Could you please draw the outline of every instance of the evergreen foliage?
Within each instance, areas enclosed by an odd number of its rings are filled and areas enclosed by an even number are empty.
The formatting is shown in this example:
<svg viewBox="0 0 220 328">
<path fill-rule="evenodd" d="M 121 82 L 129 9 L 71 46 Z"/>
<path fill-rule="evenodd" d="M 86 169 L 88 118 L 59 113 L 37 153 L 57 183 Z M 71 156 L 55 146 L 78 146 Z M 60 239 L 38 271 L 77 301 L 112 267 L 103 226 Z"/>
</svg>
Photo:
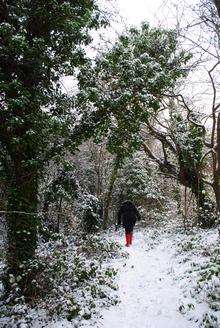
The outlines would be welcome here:
<svg viewBox="0 0 220 328">
<path fill-rule="evenodd" d="M 205 185 L 202 172 L 204 165 L 203 161 L 204 147 L 204 130 L 195 122 L 199 122 L 198 116 L 195 112 L 193 118 L 195 123 L 190 122 L 179 113 L 176 112 L 171 115 L 171 120 L 173 127 L 173 132 L 176 138 L 177 156 L 180 170 L 179 173 L 179 180 L 186 186 L 190 187 L 196 199 L 198 211 L 198 222 L 203 227 L 211 227 L 215 223 L 216 217 L 215 205 L 210 198 Z"/>
<path fill-rule="evenodd" d="M 77 211 L 79 219 L 80 219 L 80 223 L 82 230 L 86 233 L 94 233 L 98 231 L 101 228 L 103 216 L 102 218 L 102 210 L 100 202 L 97 197 L 93 196 L 94 195 L 83 193 L 80 197 L 78 201 Z"/>
<path fill-rule="evenodd" d="M 204 227 L 210 227 L 214 222 L 215 218 L 214 204 L 205 187 L 203 176 L 205 137 L 197 116 L 193 117 L 192 113 L 185 118 L 175 110 L 169 119 L 172 135 L 164 136 L 163 131 L 151 128 L 149 122 L 156 120 L 160 116 L 162 99 L 175 87 L 177 81 L 187 75 L 186 65 L 191 57 L 190 53 L 180 50 L 176 31 L 160 28 L 150 28 L 147 23 L 143 23 L 140 28 L 132 28 L 119 37 L 111 49 L 98 55 L 94 63 L 86 57 L 85 48 L 92 40 L 89 31 L 107 25 L 107 21 L 102 14 L 95 0 L 40 1 L 34 0 L 0 0 L 0 105 L 0 181 L 6 200 L 1 201 L 6 210 L 7 234 L 7 269 L 5 279 L 5 288 L 10 293 L 12 276 L 20 294 L 30 298 L 33 291 L 32 281 L 43 268 L 36 261 L 35 254 L 41 225 L 39 213 L 42 209 L 45 221 L 51 205 L 56 209 L 57 217 L 52 223 L 55 232 L 59 232 L 62 203 L 74 204 L 83 232 L 95 234 L 103 224 L 107 228 L 109 212 L 116 208 L 119 202 L 128 198 L 141 205 L 146 201 L 162 203 L 164 199 L 157 178 L 152 172 L 151 168 L 145 169 L 143 159 L 133 156 L 145 140 L 141 131 L 144 125 L 144 133 L 152 132 L 153 136 L 162 143 L 165 164 L 156 156 L 152 156 L 159 165 L 164 168 L 163 173 L 169 173 L 169 167 L 181 184 L 190 188 L 196 197 L 200 224 Z M 107 163 L 101 168 L 101 154 L 94 167 L 89 164 L 83 173 L 72 166 L 73 156 L 81 143 L 91 138 L 97 145 L 106 140 Z M 79 70 L 78 83 L 79 88 L 76 98 L 65 93 L 61 82 L 63 77 L 76 75 Z M 210 153 L 216 156 L 220 154 L 218 128 L 220 124 L 220 115 L 214 119 L 211 148 Z M 219 167 L 217 157 L 213 171 L 216 178 L 211 187 L 219 189 Z M 49 171 L 50 181 L 48 185 L 44 186 L 44 173 L 54 163 L 54 178 Z M 180 171 L 176 174 L 176 167 L 167 161 L 169 149 Z M 209 71 L 214 91 L 213 113 L 217 112 L 214 81 Z M 78 195 L 77 208 L 74 203 Z M 112 197 L 117 200 L 113 206 Z M 104 205 L 104 212 L 101 204 L 101 200 Z M 44 193 L 40 194 L 45 186 Z M 82 177 L 76 177 L 82 173 Z"/>
<path fill-rule="evenodd" d="M 38 203 L 39 174 L 44 165 L 45 161 L 64 151 L 64 141 L 72 130 L 74 122 L 71 112 L 72 100 L 63 93 L 60 78 L 65 75 L 74 74 L 75 68 L 86 62 L 82 46 L 90 42 L 89 30 L 107 23 L 102 18 L 98 7 L 95 1 L 67 1 L 61 2 L 53 0 L 45 1 L 38 1 L 20 0 L 15 2 L 1 0 L 0 5 L 0 38 L 1 42 L 0 65 L 1 110 L 0 115 L 0 155 L 1 165 L 7 178 L 7 188 L 8 200 L 7 205 L 8 245 L 8 265 L 10 274 L 18 274 L 22 269 L 22 262 L 34 257 L 36 247 L 38 218 L 36 214 Z M 24 292 L 28 282 L 21 279 L 20 283 Z"/>
<path fill-rule="evenodd" d="M 89 131 L 92 125 L 98 122 L 99 129 L 99 133 L 95 135 L 95 139 L 99 140 L 102 135 L 108 136 L 108 148 L 111 153 L 116 153 L 120 157 L 130 156 L 131 153 L 139 148 L 142 142 L 139 133 L 141 122 L 145 122 L 151 115 L 159 110 L 159 101 L 166 91 L 173 87 L 177 79 L 186 75 L 184 66 L 190 57 L 190 55 L 178 49 L 177 37 L 174 31 L 165 30 L 158 28 L 150 28 L 146 22 L 140 29 L 132 28 L 126 34 L 122 35 L 110 51 L 99 56 L 93 66 L 91 63 L 86 63 L 79 76 L 80 92 L 78 96 L 78 100 L 82 108 L 90 108 L 90 113 L 86 112 L 83 118 L 82 129 Z"/>
</svg>

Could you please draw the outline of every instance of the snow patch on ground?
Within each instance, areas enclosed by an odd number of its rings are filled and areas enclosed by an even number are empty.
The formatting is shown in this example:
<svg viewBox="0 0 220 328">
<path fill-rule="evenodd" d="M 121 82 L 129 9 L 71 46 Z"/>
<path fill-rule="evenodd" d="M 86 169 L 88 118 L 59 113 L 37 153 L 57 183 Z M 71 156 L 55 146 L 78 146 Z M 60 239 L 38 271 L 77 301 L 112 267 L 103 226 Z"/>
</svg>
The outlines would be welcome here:
<svg viewBox="0 0 220 328">
<path fill-rule="evenodd" d="M 178 328 L 198 327 L 190 322 L 179 313 L 178 308 L 179 308 L 182 291 L 174 279 L 173 272 L 175 249 L 172 244 L 172 240 L 167 237 L 163 237 L 160 241 L 152 245 L 153 238 L 140 231 L 135 234 L 135 238 L 133 246 L 127 250 L 130 256 L 125 265 L 121 267 L 120 273 L 118 278 L 119 290 L 119 298 L 121 301 L 119 305 L 102 311 L 102 318 L 93 327 L 100 328 Z M 87 322 L 83 327 L 91 327 L 91 322 Z M 119 242 L 123 243 L 123 236 Z"/>
<path fill-rule="evenodd" d="M 106 260 L 107 252 L 104 257 L 105 261 L 101 261 L 103 269 L 112 267 L 119 272 L 114 281 L 120 287 L 111 291 L 108 297 L 114 299 L 119 299 L 119 304 L 110 307 L 111 302 L 106 302 L 101 299 L 93 299 L 96 309 L 90 319 L 83 319 L 83 313 L 71 321 L 67 321 L 64 317 L 50 318 L 45 314 L 35 314 L 38 318 L 32 321 L 31 327 L 38 328 L 93 328 L 214 328 L 218 328 L 220 320 L 220 307 L 213 308 L 219 299 L 220 283 L 218 275 L 219 265 L 219 237 L 217 229 L 209 230 L 198 230 L 185 232 L 181 229 L 157 229 L 153 227 L 135 229 L 133 247 L 124 248 L 124 235 L 122 231 L 115 234 L 114 238 L 128 253 L 128 257 L 115 257 Z M 103 257 L 103 250 L 98 255 L 96 250 L 93 256 Z M 107 240 L 112 237 L 112 233 L 108 233 Z M 77 289 L 73 297 L 78 297 Z M 87 311 L 85 305 L 81 311 Z M 199 280 L 202 275 L 203 281 Z M 83 304 L 87 302 L 79 301 Z"/>
</svg>

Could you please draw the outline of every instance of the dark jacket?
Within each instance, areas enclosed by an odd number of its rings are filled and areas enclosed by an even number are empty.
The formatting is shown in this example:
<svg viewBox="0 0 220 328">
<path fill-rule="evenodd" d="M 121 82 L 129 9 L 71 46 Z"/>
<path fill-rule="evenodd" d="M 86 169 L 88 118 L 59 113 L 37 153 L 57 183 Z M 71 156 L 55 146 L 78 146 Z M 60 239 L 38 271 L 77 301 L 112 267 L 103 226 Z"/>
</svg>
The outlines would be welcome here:
<svg viewBox="0 0 220 328">
<path fill-rule="evenodd" d="M 118 213 L 118 225 L 120 225 L 122 224 L 126 231 L 132 231 L 137 220 L 140 220 L 140 215 L 137 209 L 133 203 L 129 201 L 127 201 L 122 204 Z"/>
</svg>

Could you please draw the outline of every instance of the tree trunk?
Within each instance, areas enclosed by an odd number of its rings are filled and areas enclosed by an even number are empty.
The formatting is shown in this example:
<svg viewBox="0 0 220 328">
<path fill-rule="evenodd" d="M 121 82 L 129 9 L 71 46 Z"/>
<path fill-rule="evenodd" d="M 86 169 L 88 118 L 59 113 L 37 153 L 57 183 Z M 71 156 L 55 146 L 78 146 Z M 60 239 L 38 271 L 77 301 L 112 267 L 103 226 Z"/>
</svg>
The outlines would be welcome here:
<svg viewBox="0 0 220 328">
<path fill-rule="evenodd" d="M 213 184 L 216 200 L 217 210 L 220 211 L 220 113 L 218 113 L 217 121 L 217 125 L 216 144 L 214 157 L 214 161 L 213 180 Z"/>
<path fill-rule="evenodd" d="M 61 216 L 62 205 L 63 197 L 60 197 L 59 203 L 57 207 L 57 212 L 58 210 L 57 217 L 57 225 L 55 229 L 55 230 L 58 234 L 60 231 L 60 221 L 62 214 Z"/>
<path fill-rule="evenodd" d="M 214 175 L 214 190 L 216 201 L 216 203 L 217 211 L 220 212 L 220 181 L 219 172 L 218 175 L 217 173 L 215 177 Z"/>
<path fill-rule="evenodd" d="M 194 195 L 196 199 L 197 204 L 198 222 L 201 226 L 201 227 L 206 228 L 211 227 L 214 223 L 213 217 L 214 217 L 214 212 L 215 210 L 214 205 L 209 197 L 205 191 L 205 185 L 203 180 L 201 177 L 199 170 L 194 167 L 189 168 L 184 165 L 180 159 L 179 163 L 180 167 L 180 171 L 178 179 L 181 184 L 186 187 L 189 187 Z M 209 214 L 213 214 L 213 216 L 212 216 Z"/>
<path fill-rule="evenodd" d="M 102 194 L 103 184 L 103 170 L 102 166 L 104 161 L 105 163 L 105 160 L 103 152 L 103 146 L 102 143 L 100 147 L 99 145 L 97 149 L 96 148 L 95 159 L 95 163 L 96 181 L 96 195 L 99 200 L 101 195 Z"/>
<path fill-rule="evenodd" d="M 30 282 L 33 277 L 31 271 L 29 274 L 25 269 L 25 265 L 35 257 L 35 252 L 37 241 L 37 235 L 38 217 L 36 213 L 38 203 L 37 199 L 38 189 L 38 173 L 36 169 L 30 168 L 23 163 L 27 163 L 27 158 L 19 155 L 14 158 L 13 176 L 10 179 L 8 187 L 8 191 L 7 214 L 6 216 L 8 232 L 7 230 L 8 244 L 7 254 L 8 272 L 8 277 L 11 273 L 15 278 L 19 276 L 18 284 L 21 290 L 21 293 L 27 297 L 31 289 L 31 284 Z M 6 278 L 6 288 L 10 290 L 10 284 L 7 283 L 7 276 Z"/>
<path fill-rule="evenodd" d="M 187 223 L 186 225 L 187 219 L 187 214 L 188 216 L 187 209 L 187 188 L 185 185 L 184 192 L 184 208 L 183 221 L 184 229 L 187 230 Z"/>
<path fill-rule="evenodd" d="M 220 0 L 214 0 L 215 5 L 217 9 L 219 17 L 220 17 Z"/>
<path fill-rule="evenodd" d="M 103 220 L 103 228 L 106 229 L 108 225 L 109 217 L 109 210 L 111 202 L 112 194 L 114 186 L 116 180 L 120 162 L 118 157 L 116 157 L 113 168 L 110 178 L 108 189 L 106 194 L 104 203 Z"/>
<path fill-rule="evenodd" d="M 102 180 L 100 167 L 100 163 L 99 163 L 96 170 L 97 177 L 96 180 L 96 195 L 99 200 L 102 190 Z"/>
</svg>

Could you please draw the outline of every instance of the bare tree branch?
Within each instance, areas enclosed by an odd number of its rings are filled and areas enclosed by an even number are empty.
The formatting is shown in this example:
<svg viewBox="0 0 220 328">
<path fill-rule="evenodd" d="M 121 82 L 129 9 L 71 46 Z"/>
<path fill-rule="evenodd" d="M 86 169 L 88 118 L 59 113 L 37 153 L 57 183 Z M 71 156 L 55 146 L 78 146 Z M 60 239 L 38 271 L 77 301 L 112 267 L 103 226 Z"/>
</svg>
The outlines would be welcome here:
<svg viewBox="0 0 220 328">
<path fill-rule="evenodd" d="M 216 121 L 216 111 L 219 106 L 219 104 L 218 104 L 216 109 L 216 88 L 215 83 L 213 78 L 212 73 L 219 64 L 220 62 L 219 60 L 208 72 L 211 81 L 213 92 L 212 110 L 212 118 L 213 122 L 212 127 L 211 140 L 211 144 L 212 148 L 214 147 L 215 139 Z"/>
</svg>

